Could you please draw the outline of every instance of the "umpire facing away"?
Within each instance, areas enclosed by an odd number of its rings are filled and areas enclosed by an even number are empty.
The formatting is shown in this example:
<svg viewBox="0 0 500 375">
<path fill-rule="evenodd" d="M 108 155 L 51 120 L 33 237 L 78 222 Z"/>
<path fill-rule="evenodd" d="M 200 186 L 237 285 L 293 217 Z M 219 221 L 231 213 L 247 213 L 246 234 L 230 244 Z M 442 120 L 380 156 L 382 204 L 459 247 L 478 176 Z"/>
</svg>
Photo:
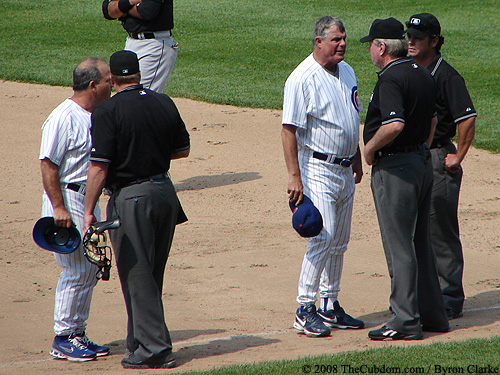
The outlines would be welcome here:
<svg viewBox="0 0 500 375">
<path fill-rule="evenodd" d="M 165 323 L 162 299 L 162 291 L 164 272 L 176 225 L 182 212 L 173 184 L 167 174 L 171 160 L 189 156 L 190 146 L 189 135 L 174 103 L 168 96 L 146 89 L 140 84 L 139 62 L 134 52 L 125 50 L 114 53 L 110 59 L 111 81 L 117 93 L 104 105 L 97 107 L 92 116 L 92 145 L 85 206 L 85 229 L 95 220 L 92 212 L 104 186 L 112 192 L 107 207 L 107 218 L 121 217 L 121 227 L 110 234 L 128 316 L 127 345 L 128 352 L 122 361 L 123 368 L 170 368 L 176 366 L 170 335 Z"/>
<path fill-rule="evenodd" d="M 402 23 L 393 18 L 383 19 L 378 19 L 373 22 L 368 36 L 362 38 L 360 42 L 369 42 L 369 51 L 373 64 L 381 69 L 367 112 L 364 130 L 365 158 L 368 164 L 372 166 L 371 185 L 385 253 L 391 279 L 391 289 L 390 302 L 394 315 L 382 328 L 370 331 L 368 336 L 373 340 L 411 340 L 423 338 L 422 330 L 443 332 L 450 329 L 439 285 L 435 255 L 431 245 L 429 226 L 430 205 L 433 177 L 430 151 L 427 146 L 432 138 L 436 122 L 435 114 L 436 100 L 434 80 L 428 71 L 407 57 L 407 44 Z"/>
</svg>

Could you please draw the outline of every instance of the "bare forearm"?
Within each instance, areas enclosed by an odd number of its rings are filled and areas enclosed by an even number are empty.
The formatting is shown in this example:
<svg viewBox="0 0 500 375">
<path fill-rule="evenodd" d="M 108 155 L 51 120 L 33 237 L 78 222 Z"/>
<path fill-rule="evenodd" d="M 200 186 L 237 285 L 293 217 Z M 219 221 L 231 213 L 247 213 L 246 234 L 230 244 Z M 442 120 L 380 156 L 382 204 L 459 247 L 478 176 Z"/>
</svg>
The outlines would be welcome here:
<svg viewBox="0 0 500 375">
<path fill-rule="evenodd" d="M 434 116 L 431 123 L 431 130 L 428 139 L 426 140 L 426 144 L 430 147 L 432 143 L 434 137 L 435 131 L 437 125 L 438 119 L 437 121 L 437 116 Z"/>
<path fill-rule="evenodd" d="M 119 0 L 112 0 L 108 5 L 108 13 L 110 17 L 115 18 L 119 18 L 127 14 L 137 18 L 142 18 L 138 12 L 137 9 L 137 4 L 141 4 L 141 0 L 129 0 L 128 3 L 133 7 L 126 13 L 122 12 L 119 7 Z"/>
<path fill-rule="evenodd" d="M 375 152 L 379 150 L 388 144 L 397 137 L 404 127 L 404 123 L 398 121 L 383 125 L 379 128 L 375 134 L 365 146 L 364 154 L 368 165 L 372 165 L 374 161 Z"/>
<path fill-rule="evenodd" d="M 53 208 L 65 208 L 60 183 L 60 177 L 58 171 L 57 165 L 54 164 L 47 159 L 41 160 L 41 171 L 43 186 L 45 191 L 49 197 L 52 204 Z"/>
<path fill-rule="evenodd" d="M 295 134 L 296 130 L 296 127 L 289 125 L 283 125 L 281 134 L 285 161 L 288 173 L 288 186 L 287 191 L 289 195 L 289 199 L 298 203 L 302 202 L 303 190 L 298 160 L 298 148 Z"/>
<path fill-rule="evenodd" d="M 85 205 L 85 215 L 92 215 L 105 183 L 107 173 L 108 165 L 105 163 L 99 163 L 91 162 L 88 173 L 87 179 L 87 183 Z"/>
<path fill-rule="evenodd" d="M 464 159 L 471 145 L 474 138 L 475 132 L 475 123 L 476 117 L 471 117 L 466 119 L 459 123 L 457 127 L 458 129 L 457 154 L 457 156 L 461 163 Z"/>
</svg>

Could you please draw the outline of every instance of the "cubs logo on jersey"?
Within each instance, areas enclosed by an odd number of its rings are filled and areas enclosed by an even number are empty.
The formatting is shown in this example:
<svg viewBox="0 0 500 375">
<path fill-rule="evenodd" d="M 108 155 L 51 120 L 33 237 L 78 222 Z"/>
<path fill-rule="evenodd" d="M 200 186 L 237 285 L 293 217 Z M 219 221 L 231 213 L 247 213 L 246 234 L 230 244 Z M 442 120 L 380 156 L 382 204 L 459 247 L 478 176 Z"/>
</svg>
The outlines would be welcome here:
<svg viewBox="0 0 500 375">
<path fill-rule="evenodd" d="M 353 104 L 357 111 L 358 112 L 360 112 L 363 108 L 358 96 L 358 93 L 357 86 L 354 86 L 352 89 L 351 99 Z"/>
</svg>

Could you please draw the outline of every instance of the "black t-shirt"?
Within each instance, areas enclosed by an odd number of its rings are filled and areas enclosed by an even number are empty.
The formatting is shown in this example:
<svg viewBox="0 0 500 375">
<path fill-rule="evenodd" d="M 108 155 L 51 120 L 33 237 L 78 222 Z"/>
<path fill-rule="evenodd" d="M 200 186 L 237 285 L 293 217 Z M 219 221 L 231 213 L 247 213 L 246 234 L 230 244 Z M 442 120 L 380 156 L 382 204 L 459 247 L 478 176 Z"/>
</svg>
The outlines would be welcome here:
<svg viewBox="0 0 500 375">
<path fill-rule="evenodd" d="M 142 18 L 136 18 L 127 14 L 119 18 L 122 23 L 122 25 L 127 32 L 140 32 L 161 31 L 170 30 L 174 28 L 173 17 L 173 0 L 143 0 L 137 8 L 137 9 Z M 111 0 L 104 0 L 102 4 L 102 11 L 105 18 L 112 20 L 108 12 L 108 5 Z"/>
<path fill-rule="evenodd" d="M 407 146 L 419 145 L 425 142 L 430 133 L 431 121 L 435 113 L 436 98 L 434 80 L 428 71 L 415 63 L 413 59 L 406 57 L 390 62 L 379 74 L 379 79 L 375 87 L 368 107 L 363 135 L 365 145 L 370 140 L 381 126 L 396 121 L 404 122 L 404 128 L 392 142 L 381 149 L 385 150 L 395 149 Z"/>
<path fill-rule="evenodd" d="M 434 139 L 437 140 L 449 139 L 455 136 L 457 123 L 467 118 L 472 117 L 477 115 L 463 78 L 459 73 L 438 54 L 435 59 L 431 62 L 427 68 L 434 77 L 437 87 L 437 98 L 436 96 L 437 106 L 438 122 L 435 133 Z"/>
<path fill-rule="evenodd" d="M 163 173 L 169 170 L 172 153 L 190 148 L 189 136 L 184 123 L 174 103 L 167 95 L 157 93 L 148 89 L 143 89 L 141 85 L 135 85 L 122 90 L 96 108 L 93 112 L 91 117 L 92 125 L 91 129 L 92 145 L 90 160 L 110 163 L 105 187 L 111 187 L 116 184 L 123 186 L 133 181 Z"/>
</svg>

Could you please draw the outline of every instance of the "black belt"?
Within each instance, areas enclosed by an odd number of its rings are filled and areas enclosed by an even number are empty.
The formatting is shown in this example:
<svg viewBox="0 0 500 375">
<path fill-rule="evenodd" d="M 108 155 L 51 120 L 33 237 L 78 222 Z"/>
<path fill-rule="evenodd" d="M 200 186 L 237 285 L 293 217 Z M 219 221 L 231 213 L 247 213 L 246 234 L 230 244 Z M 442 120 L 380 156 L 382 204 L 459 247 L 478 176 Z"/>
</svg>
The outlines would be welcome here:
<svg viewBox="0 0 500 375">
<path fill-rule="evenodd" d="M 153 39 L 156 37 L 154 32 L 128 32 L 129 36 L 134 39 Z M 171 31 L 169 30 L 165 30 L 168 31 L 171 36 Z"/>
<path fill-rule="evenodd" d="M 405 153 L 415 152 L 424 150 L 427 146 L 422 145 L 412 145 L 401 147 L 385 149 L 375 152 L 375 156 L 378 158 L 386 156 L 398 154 Z"/>
<path fill-rule="evenodd" d="M 84 195 L 85 195 L 86 191 L 86 185 L 74 183 L 68 183 L 66 186 L 67 189 L 80 193 Z"/>
<path fill-rule="evenodd" d="M 347 167 L 351 166 L 353 159 L 353 157 L 347 158 L 340 158 L 314 151 L 313 154 L 313 158 L 315 158 L 324 161 L 328 161 L 331 163 L 340 165 L 347 168 Z"/>
<path fill-rule="evenodd" d="M 149 177 L 128 182 L 120 183 L 116 183 L 111 186 L 111 190 L 114 192 L 125 187 L 132 186 L 130 185 L 140 184 L 148 181 L 152 182 L 165 180 L 169 178 L 167 174 L 168 173 L 162 173 L 160 174 L 154 175 Z"/>
<path fill-rule="evenodd" d="M 445 138 L 443 139 L 438 139 L 433 141 L 430 148 L 433 149 L 437 148 L 441 148 L 447 146 L 451 143 L 451 140 L 449 138 Z"/>
</svg>

